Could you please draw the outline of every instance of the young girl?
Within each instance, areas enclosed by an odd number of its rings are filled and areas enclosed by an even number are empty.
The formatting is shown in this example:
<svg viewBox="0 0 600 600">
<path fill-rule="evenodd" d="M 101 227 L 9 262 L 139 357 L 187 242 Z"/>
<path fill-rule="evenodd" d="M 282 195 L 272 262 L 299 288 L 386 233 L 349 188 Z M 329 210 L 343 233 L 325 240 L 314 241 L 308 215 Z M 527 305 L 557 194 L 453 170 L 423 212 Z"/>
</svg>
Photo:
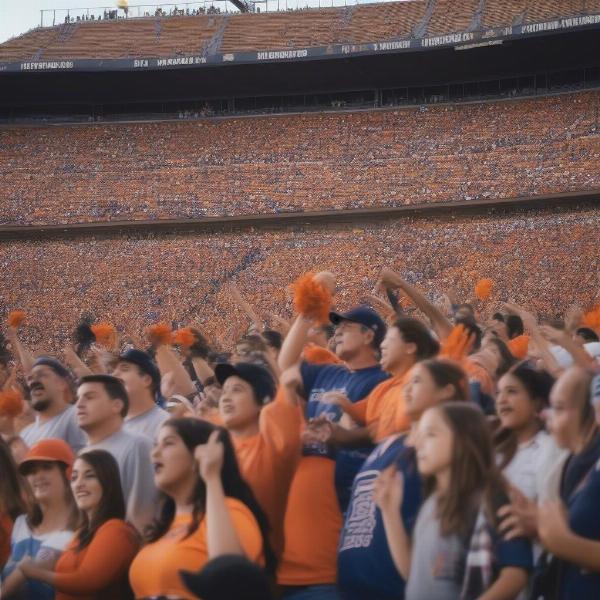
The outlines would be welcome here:
<svg viewBox="0 0 600 600">
<path fill-rule="evenodd" d="M 363 465 L 354 480 L 351 499 L 342 530 L 338 552 L 338 585 L 345 600 L 395 600 L 402 597 L 405 583 L 395 567 L 386 538 L 381 509 L 376 506 L 373 491 L 377 476 L 392 464 L 402 473 L 404 490 L 402 502 L 396 508 L 406 530 L 411 532 L 421 501 L 421 479 L 417 471 L 414 450 L 407 442 L 407 435 L 396 434 L 389 436 L 377 445 Z M 413 436 L 421 416 L 429 407 L 451 401 L 466 401 L 468 396 L 468 383 L 466 375 L 458 365 L 446 360 L 430 359 L 417 363 L 412 369 L 408 381 L 403 391 L 403 404 L 412 424 Z"/>
<path fill-rule="evenodd" d="M 498 463 L 509 483 L 529 500 L 536 501 L 546 495 L 545 486 L 547 476 L 560 456 L 560 451 L 553 440 L 545 430 L 541 419 L 542 411 L 547 408 L 549 395 L 553 382 L 552 377 L 547 373 L 533 369 L 525 363 L 520 363 L 508 371 L 499 381 L 496 402 L 496 411 L 500 420 L 501 427 L 494 438 Z"/>
<path fill-rule="evenodd" d="M 114 600 L 125 600 L 131 596 L 127 578 L 130 565 L 140 545 L 135 528 L 124 522 L 125 506 L 117 463 L 111 454 L 102 450 L 94 450 L 84 454 L 75 460 L 71 480 L 71 488 L 80 512 L 80 525 L 70 545 L 57 561 L 55 572 L 36 565 L 30 561 L 20 563 L 19 568 L 28 579 L 34 579 L 51 585 L 56 591 L 56 600 L 100 600 L 107 598 Z"/>
<path fill-rule="evenodd" d="M 515 598 L 527 583 L 527 574 L 532 565 L 531 548 L 526 540 L 501 541 L 497 532 L 496 511 L 506 500 L 506 486 L 495 465 L 491 439 L 484 416 L 476 407 L 462 403 L 447 403 L 429 409 L 420 420 L 417 439 L 417 461 L 419 473 L 425 478 L 427 498 L 420 510 L 411 541 L 398 511 L 403 497 L 402 475 L 390 469 L 380 476 L 376 485 L 376 497 L 381 508 L 389 546 L 396 566 L 403 577 L 408 580 L 405 597 L 409 600 L 432 598 L 438 600 L 477 599 L 482 600 Z"/>
<path fill-rule="evenodd" d="M 195 598 L 183 584 L 179 574 L 181 570 L 198 571 L 211 559 L 226 554 L 244 555 L 254 562 L 265 562 L 268 571 L 274 573 L 274 558 L 268 542 L 266 520 L 249 487 L 241 477 L 232 444 L 226 432 L 206 422 L 184 418 L 169 420 L 161 427 L 152 455 L 155 471 L 155 483 L 163 495 L 160 516 L 148 532 L 148 543 L 135 558 L 130 568 L 130 580 L 136 599 L 167 596 L 185 600 Z"/>
<path fill-rule="evenodd" d="M 21 600 L 53 600 L 55 596 L 53 588 L 45 583 L 28 579 L 19 567 L 19 563 L 28 557 L 51 568 L 73 536 L 78 516 L 69 483 L 74 457 L 70 446 L 62 440 L 46 438 L 31 447 L 18 468 L 25 477 L 33 493 L 33 502 L 28 515 L 22 515 L 17 518 L 13 527 L 11 545 L 11 556 L 3 572 L 2 597 L 10 598 L 14 594 Z"/>
<path fill-rule="evenodd" d="M 0 478 L 0 569 L 3 568 L 10 555 L 11 541 L 11 534 L 14 522 L 17 517 L 25 512 L 25 504 L 23 498 L 23 492 L 19 475 L 9 446 L 0 436 L 0 473 L 2 474 Z"/>
</svg>

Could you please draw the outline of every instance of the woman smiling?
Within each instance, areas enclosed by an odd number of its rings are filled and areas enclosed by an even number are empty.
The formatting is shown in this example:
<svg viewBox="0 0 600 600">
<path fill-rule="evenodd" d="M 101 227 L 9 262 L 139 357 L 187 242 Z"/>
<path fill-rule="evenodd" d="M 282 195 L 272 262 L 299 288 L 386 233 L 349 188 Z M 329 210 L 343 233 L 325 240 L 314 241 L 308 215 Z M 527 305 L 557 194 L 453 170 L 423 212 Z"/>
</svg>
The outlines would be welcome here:
<svg viewBox="0 0 600 600">
<path fill-rule="evenodd" d="M 124 522 L 125 508 L 117 463 L 110 453 L 102 450 L 92 450 L 77 458 L 74 464 L 71 479 L 71 487 L 80 515 L 80 524 L 75 537 L 67 549 L 58 560 L 55 571 L 42 568 L 29 561 L 21 563 L 19 567 L 27 578 L 44 582 L 54 587 L 57 593 L 56 600 L 99 600 L 107 597 L 113 600 L 124 600 L 131 596 L 127 578 L 129 566 L 139 547 L 138 537 L 133 527 Z"/>
</svg>

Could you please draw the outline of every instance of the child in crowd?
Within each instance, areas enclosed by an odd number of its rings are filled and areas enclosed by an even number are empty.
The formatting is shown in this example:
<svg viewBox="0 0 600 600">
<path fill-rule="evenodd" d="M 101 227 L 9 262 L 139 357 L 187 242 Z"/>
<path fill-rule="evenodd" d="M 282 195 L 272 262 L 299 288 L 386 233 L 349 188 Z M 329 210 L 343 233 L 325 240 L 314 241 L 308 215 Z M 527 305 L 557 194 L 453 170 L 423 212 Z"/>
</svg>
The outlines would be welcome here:
<svg viewBox="0 0 600 600">
<path fill-rule="evenodd" d="M 422 415 L 429 407 L 450 401 L 466 401 L 468 397 L 468 384 L 466 375 L 458 365 L 447 360 L 432 359 L 419 362 L 413 367 L 403 391 L 402 408 L 411 422 L 411 431 L 407 434 L 396 434 L 388 437 L 377 445 L 361 468 L 355 479 L 350 503 L 342 530 L 338 554 L 338 581 L 344 600 L 359 600 L 366 598 L 377 600 L 394 600 L 403 596 L 405 581 L 395 567 L 387 540 L 381 509 L 377 504 L 373 492 L 378 475 L 392 465 L 403 474 L 404 487 L 403 500 L 399 507 L 399 514 L 407 531 L 412 530 L 421 501 L 422 482 L 417 470 L 413 444 L 418 424 Z"/>
<path fill-rule="evenodd" d="M 514 598 L 526 586 L 532 565 L 531 547 L 526 539 L 503 540 L 499 534 L 496 514 L 499 507 L 508 501 L 506 484 L 495 464 L 492 443 L 485 417 L 477 407 L 459 403 L 448 403 L 428 409 L 419 422 L 417 441 L 417 463 L 419 472 L 425 479 L 426 499 L 419 512 L 412 536 L 407 531 L 400 513 L 404 491 L 402 474 L 394 467 L 387 469 L 378 479 L 375 489 L 377 502 L 381 509 L 388 542 L 395 566 L 407 583 L 405 596 L 407 600 L 471 598 L 475 599 Z"/>
</svg>

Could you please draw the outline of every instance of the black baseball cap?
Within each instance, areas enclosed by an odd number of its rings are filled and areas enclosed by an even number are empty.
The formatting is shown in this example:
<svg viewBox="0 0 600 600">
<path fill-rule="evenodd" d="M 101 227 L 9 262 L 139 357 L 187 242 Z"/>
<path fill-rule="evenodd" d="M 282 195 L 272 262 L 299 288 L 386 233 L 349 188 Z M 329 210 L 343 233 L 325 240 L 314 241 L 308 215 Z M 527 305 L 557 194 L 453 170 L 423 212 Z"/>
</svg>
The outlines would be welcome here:
<svg viewBox="0 0 600 600">
<path fill-rule="evenodd" d="M 215 376 L 221 387 L 229 377 L 236 376 L 245 381 L 252 387 L 259 404 L 264 404 L 275 397 L 276 389 L 276 385 L 273 377 L 267 369 L 257 364 L 245 362 L 239 362 L 234 365 L 225 363 L 216 365 L 215 370 Z"/>
<path fill-rule="evenodd" d="M 148 353 L 134 348 L 130 348 L 120 355 L 118 359 L 120 361 L 128 362 L 136 365 L 145 373 L 151 376 L 155 389 L 160 389 L 161 378 L 159 370 L 156 364 L 149 355 Z"/>
<path fill-rule="evenodd" d="M 181 570 L 179 574 L 184 584 L 193 594 L 206 600 L 271 600 L 273 596 L 270 587 L 269 580 L 264 570 L 244 557 L 236 555 L 223 555 L 208 562 L 199 573 Z"/>
<path fill-rule="evenodd" d="M 374 342 L 378 347 L 383 340 L 387 329 L 385 322 L 381 318 L 376 311 L 367 306 L 359 306 L 345 313 L 330 312 L 329 317 L 330 321 L 335 325 L 339 324 L 343 321 L 358 323 L 374 331 Z"/>
</svg>

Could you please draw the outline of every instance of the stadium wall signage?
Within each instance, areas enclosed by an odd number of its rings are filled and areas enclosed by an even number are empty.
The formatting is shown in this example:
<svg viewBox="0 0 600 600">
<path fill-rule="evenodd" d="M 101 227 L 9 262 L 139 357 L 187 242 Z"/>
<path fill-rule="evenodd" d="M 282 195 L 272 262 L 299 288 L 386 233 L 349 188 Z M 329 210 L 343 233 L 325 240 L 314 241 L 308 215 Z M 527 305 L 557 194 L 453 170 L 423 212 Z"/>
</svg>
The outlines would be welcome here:
<svg viewBox="0 0 600 600">
<path fill-rule="evenodd" d="M 502 43 L 503 40 L 535 36 L 593 27 L 600 25 L 600 14 L 595 14 L 538 23 L 490 29 L 474 32 L 462 32 L 430 37 L 392 40 L 381 42 L 358 44 L 337 44 L 324 47 L 314 47 L 288 50 L 249 51 L 220 54 L 220 53 L 167 58 L 109 59 L 85 59 L 13 62 L 0 62 L 0 72 L 97 71 L 125 71 L 194 68 L 227 64 L 238 64 L 328 59 L 332 58 L 427 50 L 453 46 L 457 50 Z"/>
</svg>

